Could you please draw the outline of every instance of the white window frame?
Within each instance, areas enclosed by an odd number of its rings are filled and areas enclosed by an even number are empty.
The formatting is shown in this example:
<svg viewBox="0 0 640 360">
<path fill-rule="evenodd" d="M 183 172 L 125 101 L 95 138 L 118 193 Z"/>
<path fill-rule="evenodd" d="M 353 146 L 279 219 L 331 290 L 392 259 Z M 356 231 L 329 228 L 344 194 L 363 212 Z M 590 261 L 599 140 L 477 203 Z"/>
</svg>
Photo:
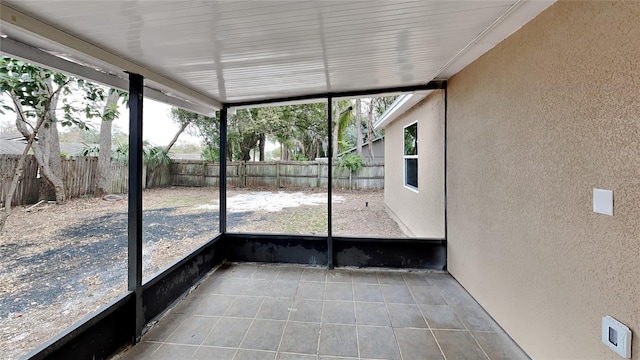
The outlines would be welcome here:
<svg viewBox="0 0 640 360">
<path fill-rule="evenodd" d="M 416 125 L 416 137 L 418 133 L 418 122 L 417 120 L 410 123 L 403 127 L 402 135 L 403 155 L 403 183 L 405 188 L 410 190 L 418 194 L 418 187 L 411 185 L 407 183 L 407 159 L 416 159 L 418 162 L 419 153 L 418 149 L 418 154 L 414 155 L 405 155 L 405 132 L 407 128 L 411 126 Z M 416 168 L 420 168 L 418 163 L 416 163 Z M 419 138 L 416 143 L 419 144 Z M 417 175 L 417 169 L 416 170 L 416 177 Z"/>
</svg>

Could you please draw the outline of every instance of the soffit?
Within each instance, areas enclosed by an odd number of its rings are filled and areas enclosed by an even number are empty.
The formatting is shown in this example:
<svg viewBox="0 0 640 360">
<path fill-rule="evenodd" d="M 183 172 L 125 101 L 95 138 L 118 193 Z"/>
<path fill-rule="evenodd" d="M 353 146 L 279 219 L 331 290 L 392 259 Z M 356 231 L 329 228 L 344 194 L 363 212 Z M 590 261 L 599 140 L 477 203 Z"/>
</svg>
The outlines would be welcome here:
<svg viewBox="0 0 640 360">
<path fill-rule="evenodd" d="M 259 1 L 121 1 L 3 0 L 3 5 L 62 32 L 78 42 L 54 36 L 38 27 L 27 29 L 18 21 L 3 16 L 2 33 L 27 44 L 117 75 L 125 71 L 137 72 L 148 71 L 146 80 L 159 90 L 212 106 L 223 103 L 279 98 L 290 96 L 389 88 L 424 84 L 437 77 L 465 51 L 479 42 L 479 37 L 505 18 L 521 3 L 514 1 Z M 539 10 L 514 26 L 521 26 L 543 8 Z M 94 51 L 83 44 L 90 44 L 105 52 Z M 114 61 L 107 53 L 127 61 Z M 500 41 L 511 32 L 505 30 Z"/>
</svg>

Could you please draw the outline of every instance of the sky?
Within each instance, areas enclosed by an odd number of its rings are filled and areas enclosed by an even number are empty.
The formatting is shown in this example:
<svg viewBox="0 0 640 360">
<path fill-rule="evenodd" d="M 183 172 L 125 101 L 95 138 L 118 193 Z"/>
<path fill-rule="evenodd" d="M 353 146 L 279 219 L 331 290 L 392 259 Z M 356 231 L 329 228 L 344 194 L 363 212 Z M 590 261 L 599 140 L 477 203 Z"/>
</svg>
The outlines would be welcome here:
<svg viewBox="0 0 640 360">
<path fill-rule="evenodd" d="M 143 105 L 143 139 L 148 140 L 154 145 L 167 145 L 179 129 L 179 126 L 171 120 L 170 112 L 171 106 L 146 98 L 145 97 Z M 114 125 L 116 125 L 124 132 L 128 134 L 129 124 L 129 110 L 124 106 L 120 106 L 120 115 L 118 119 L 114 120 Z M 14 124 L 15 118 L 15 113 L 9 111 L 5 111 L 5 115 L 0 115 L 0 122 L 2 125 L 9 124 Z M 183 132 L 180 136 L 178 140 L 196 144 L 200 143 L 200 139 Z M 94 128 L 99 130 L 100 126 L 98 122 L 92 120 Z M 11 105 L 9 98 L 4 97 L 4 104 Z"/>
</svg>

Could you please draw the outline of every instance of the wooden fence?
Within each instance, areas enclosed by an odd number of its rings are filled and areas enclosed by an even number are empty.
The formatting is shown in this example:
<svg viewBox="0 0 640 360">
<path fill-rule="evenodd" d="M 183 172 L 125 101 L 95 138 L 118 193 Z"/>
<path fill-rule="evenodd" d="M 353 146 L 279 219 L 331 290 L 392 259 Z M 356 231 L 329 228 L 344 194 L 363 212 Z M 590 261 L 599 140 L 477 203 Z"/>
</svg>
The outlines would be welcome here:
<svg viewBox="0 0 640 360">
<path fill-rule="evenodd" d="M 328 180 L 328 163 L 312 161 L 304 162 L 291 162 L 277 161 L 275 162 L 231 162 L 227 164 L 227 181 L 230 186 L 253 188 L 319 187 L 327 187 Z M 171 185 L 178 186 L 218 186 L 219 180 L 219 164 L 207 162 L 190 160 L 174 160 L 170 167 Z M 362 169 L 354 173 L 347 169 L 334 166 L 333 173 L 333 187 L 338 188 L 359 190 L 372 189 L 380 189 L 384 187 L 384 165 L 380 163 L 364 164 Z"/>
<path fill-rule="evenodd" d="M 95 191 L 95 180 L 97 161 L 97 157 L 73 157 L 62 159 L 62 179 L 65 185 L 67 199 L 93 195 Z M 26 159 L 23 173 L 13 198 L 12 205 L 26 205 L 36 203 L 39 198 L 39 192 L 42 180 L 39 173 L 37 161 L 33 155 L 29 155 Z M 4 206 L 9 188 L 11 184 L 20 155 L 0 155 L 0 203 Z M 128 174 L 127 164 L 117 163 L 112 163 L 109 175 L 110 188 L 108 192 L 115 194 L 122 194 L 127 192 Z"/>
<path fill-rule="evenodd" d="M 231 162 L 227 164 L 228 185 L 237 187 L 260 188 L 313 187 L 327 188 L 328 179 L 328 164 L 324 162 L 291 162 L 278 161 L 274 162 Z M 157 170 L 152 176 L 143 170 L 143 184 L 149 187 L 180 186 L 217 187 L 219 183 L 219 163 L 214 163 L 190 160 L 174 160 L 171 165 Z M 97 157 L 74 157 L 62 159 L 62 176 L 65 187 L 67 199 L 94 195 Z M 384 187 L 384 165 L 380 163 L 364 164 L 362 169 L 354 173 L 345 168 L 334 166 L 333 175 L 333 188 L 361 190 L 370 189 L 380 189 Z M 41 183 L 37 162 L 34 156 L 29 155 L 26 160 L 24 170 L 12 201 L 13 206 L 32 204 L 38 202 Z M 20 155 L 0 155 L 0 207 L 4 205 L 18 160 Z M 109 178 L 110 187 L 107 191 L 113 194 L 127 194 L 128 180 L 128 165 L 123 163 L 112 163 Z"/>
</svg>

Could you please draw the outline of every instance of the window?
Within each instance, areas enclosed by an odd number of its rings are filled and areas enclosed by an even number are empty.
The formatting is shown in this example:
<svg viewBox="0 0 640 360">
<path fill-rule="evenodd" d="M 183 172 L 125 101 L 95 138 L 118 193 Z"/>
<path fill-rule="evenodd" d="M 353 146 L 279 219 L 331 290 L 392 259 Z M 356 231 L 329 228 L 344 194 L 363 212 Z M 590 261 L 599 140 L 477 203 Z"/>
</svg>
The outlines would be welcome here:
<svg viewBox="0 0 640 360">
<path fill-rule="evenodd" d="M 417 121 L 403 128 L 404 130 L 404 185 L 409 188 L 417 191 L 418 187 L 418 144 Z"/>
</svg>

